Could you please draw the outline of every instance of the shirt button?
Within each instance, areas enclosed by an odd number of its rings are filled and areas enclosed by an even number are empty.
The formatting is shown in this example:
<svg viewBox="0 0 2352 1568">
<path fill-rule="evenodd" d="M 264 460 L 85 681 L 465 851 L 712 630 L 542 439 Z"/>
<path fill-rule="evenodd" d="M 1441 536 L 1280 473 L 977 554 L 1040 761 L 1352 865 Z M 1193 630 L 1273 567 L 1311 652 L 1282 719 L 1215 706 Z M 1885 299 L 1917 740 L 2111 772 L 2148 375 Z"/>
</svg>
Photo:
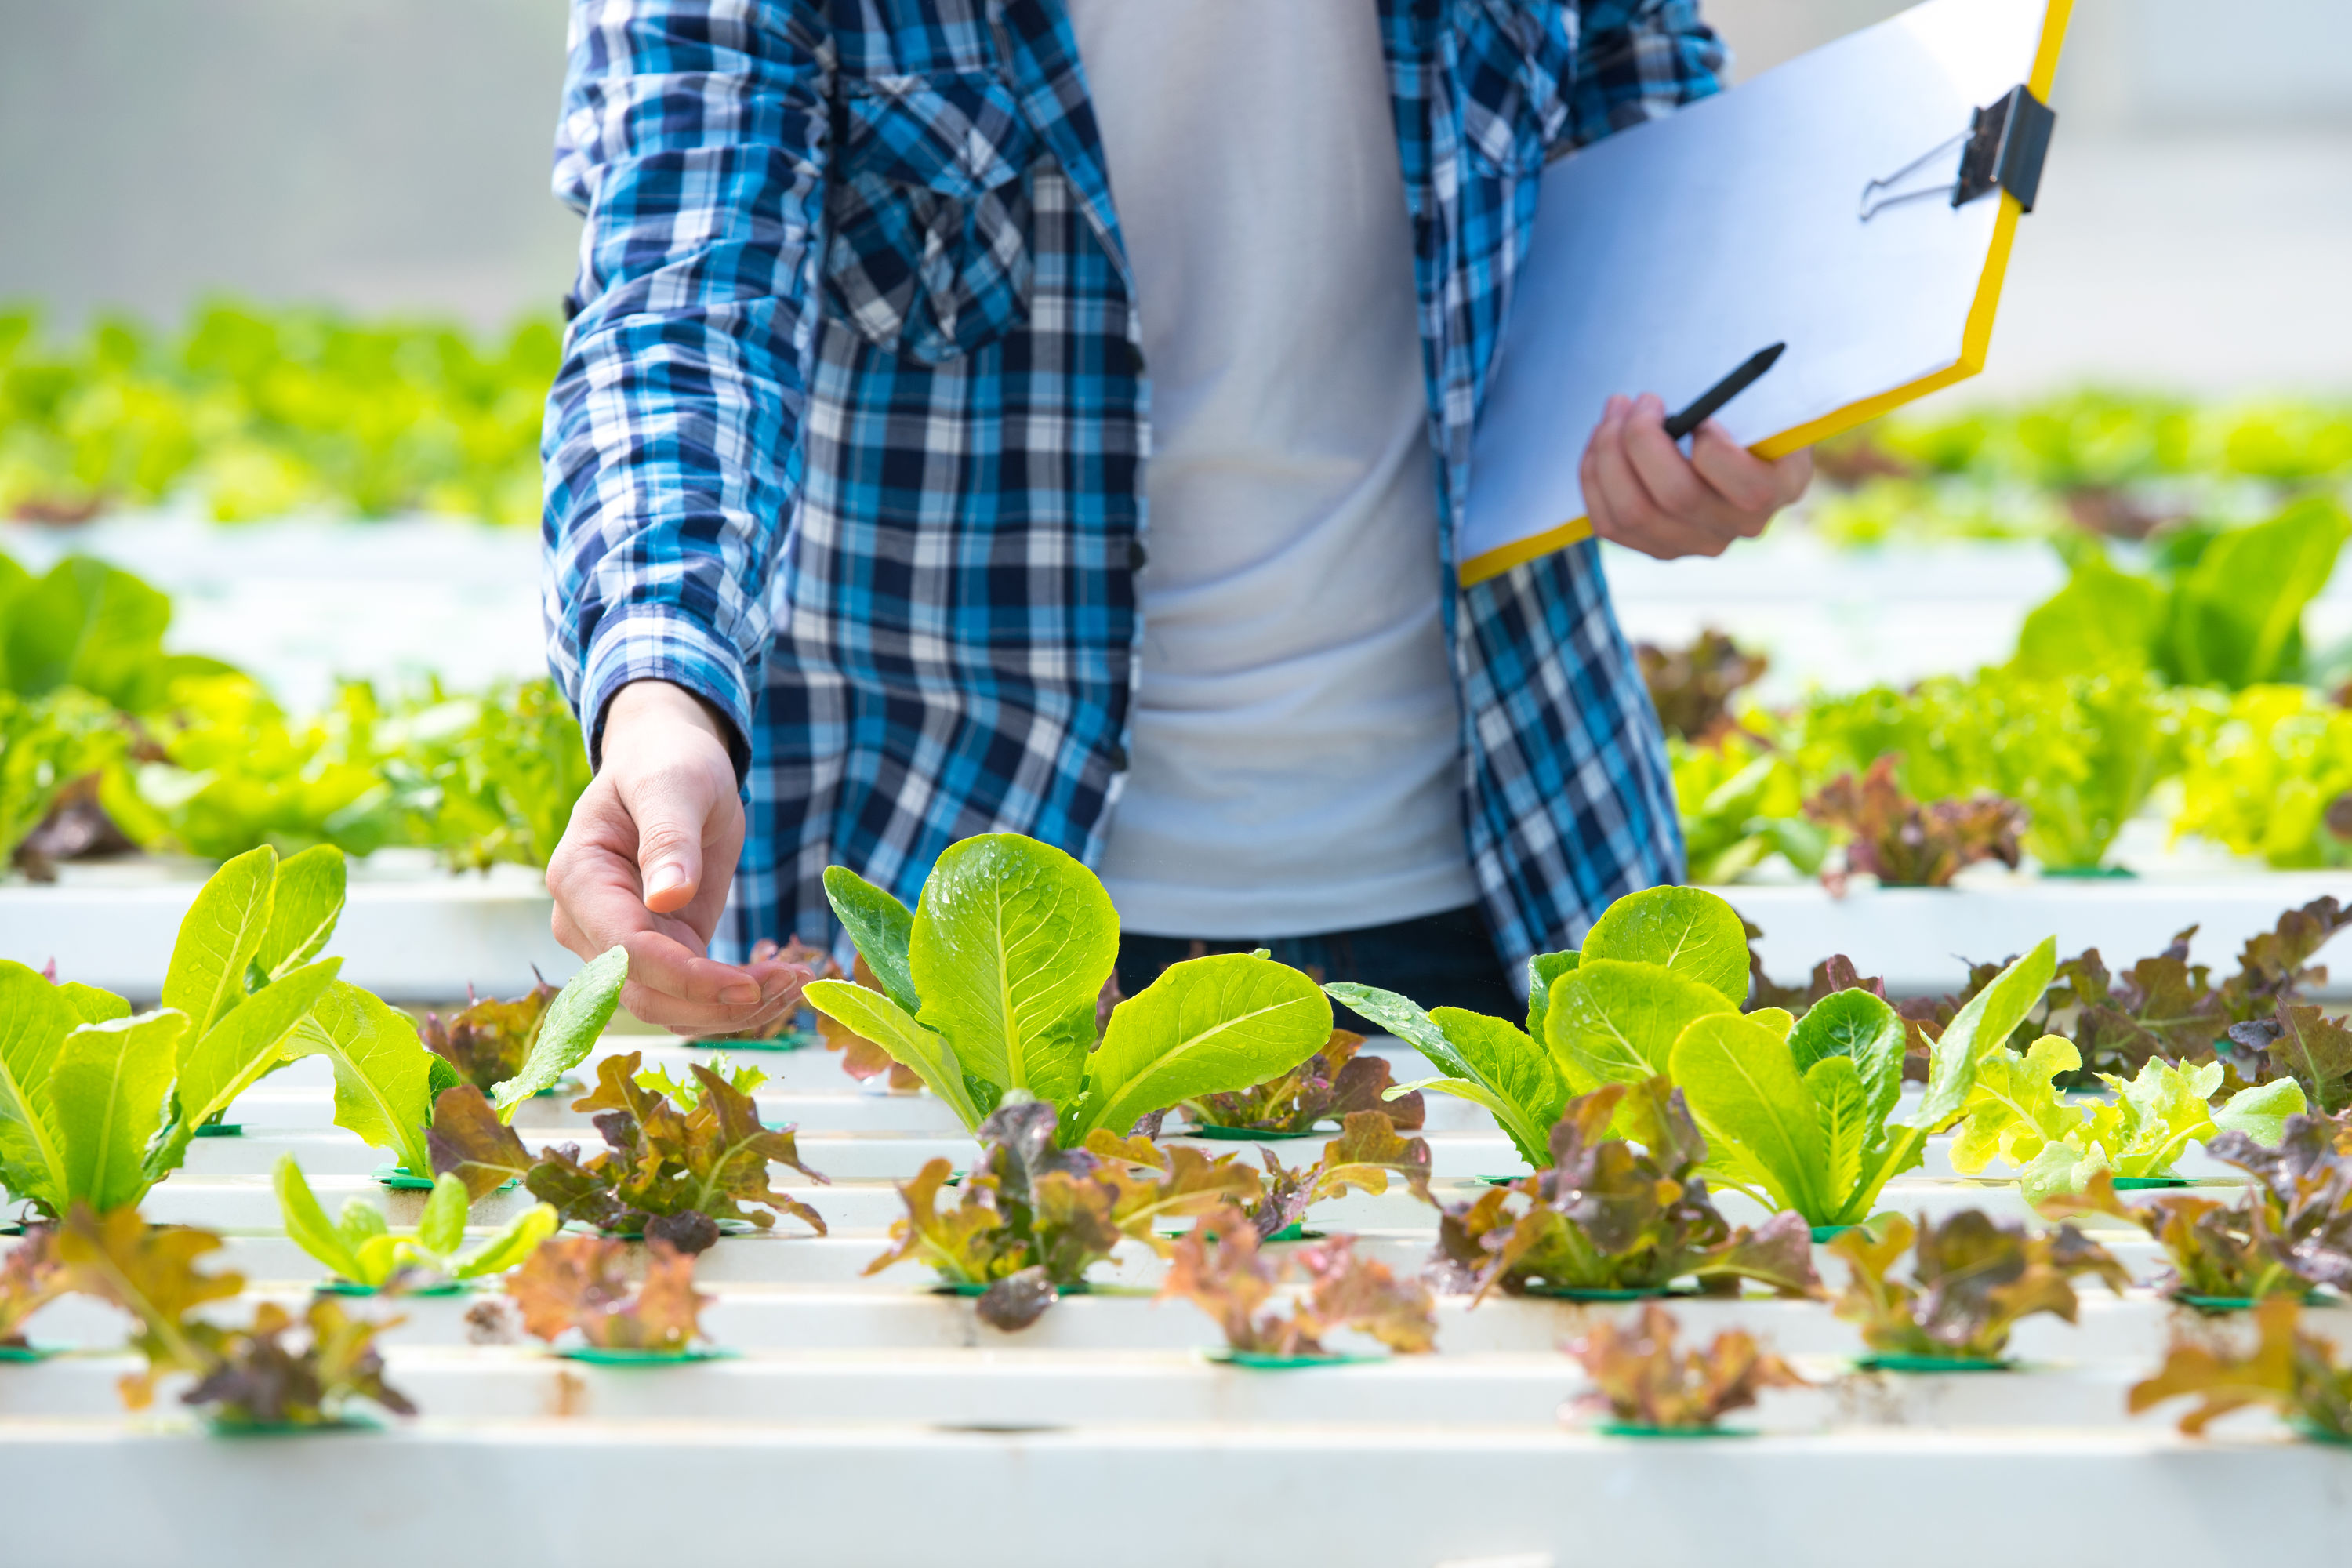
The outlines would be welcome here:
<svg viewBox="0 0 2352 1568">
<path fill-rule="evenodd" d="M 1129 567 L 1131 572 L 1140 572 L 1148 563 L 1148 553 L 1144 541 L 1139 537 L 1132 537 L 1129 546 Z"/>
<path fill-rule="evenodd" d="M 1128 340 L 1118 340 L 1110 355 L 1111 367 L 1118 373 L 1131 376 L 1141 376 L 1145 367 L 1143 355 L 1139 347 Z"/>
<path fill-rule="evenodd" d="M 1130 761 L 1127 748 L 1117 742 L 1112 742 L 1107 752 L 1107 759 L 1113 772 L 1120 773 L 1129 770 Z"/>
</svg>

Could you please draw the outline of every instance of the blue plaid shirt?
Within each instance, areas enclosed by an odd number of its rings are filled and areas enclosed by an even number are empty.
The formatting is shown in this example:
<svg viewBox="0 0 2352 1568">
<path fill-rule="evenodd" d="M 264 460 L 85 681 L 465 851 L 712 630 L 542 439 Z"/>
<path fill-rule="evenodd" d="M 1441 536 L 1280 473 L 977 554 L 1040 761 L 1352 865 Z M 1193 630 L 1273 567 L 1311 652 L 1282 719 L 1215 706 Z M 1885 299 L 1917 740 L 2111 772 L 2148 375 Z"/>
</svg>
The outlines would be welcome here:
<svg viewBox="0 0 2352 1568">
<path fill-rule="evenodd" d="M 739 954 L 760 936 L 832 938 L 821 872 L 843 862 L 911 902 L 937 854 L 971 833 L 1019 830 L 1097 861 L 1124 770 L 1141 632 L 1133 574 L 1145 557 L 1150 382 L 1096 123 L 1068 22 L 1056 0 L 576 0 L 555 189 L 588 218 L 566 352 L 544 426 L 551 665 L 598 739 L 606 701 L 626 681 L 656 677 L 697 691 L 731 719 L 751 826 L 719 952 Z M 1690 0 L 1378 0 L 1409 205 L 1445 560 L 1466 489 L 1472 431 L 1549 158 L 1715 90 L 1724 55 Z M 1464 716 L 1463 807 L 1467 852 L 1506 957 L 1570 945 L 1611 899 L 1681 875 L 1679 828 L 1656 723 L 1588 542 L 1463 589 L 1448 581 L 1447 618 Z"/>
</svg>

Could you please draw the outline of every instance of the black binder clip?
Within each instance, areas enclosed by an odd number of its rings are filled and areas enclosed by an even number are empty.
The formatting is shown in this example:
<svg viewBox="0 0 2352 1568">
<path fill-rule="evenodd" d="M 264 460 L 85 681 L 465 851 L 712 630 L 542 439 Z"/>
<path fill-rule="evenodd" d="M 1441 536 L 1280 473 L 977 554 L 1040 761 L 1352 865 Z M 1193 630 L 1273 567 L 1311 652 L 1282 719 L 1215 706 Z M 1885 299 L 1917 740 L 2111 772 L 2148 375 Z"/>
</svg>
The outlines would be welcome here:
<svg viewBox="0 0 2352 1568">
<path fill-rule="evenodd" d="M 1999 190 L 2015 197 L 2023 212 L 2032 211 L 2056 115 L 2021 83 L 1992 104 L 1974 110 L 1969 130 L 1949 138 L 1887 176 L 1868 182 L 1862 195 L 1859 216 L 1864 222 L 1891 205 L 1948 193 L 1952 207 L 1962 206 Z M 1938 182 L 1896 189 L 1906 181 L 1957 146 L 1963 145 L 1956 180 L 1948 187 Z"/>
</svg>

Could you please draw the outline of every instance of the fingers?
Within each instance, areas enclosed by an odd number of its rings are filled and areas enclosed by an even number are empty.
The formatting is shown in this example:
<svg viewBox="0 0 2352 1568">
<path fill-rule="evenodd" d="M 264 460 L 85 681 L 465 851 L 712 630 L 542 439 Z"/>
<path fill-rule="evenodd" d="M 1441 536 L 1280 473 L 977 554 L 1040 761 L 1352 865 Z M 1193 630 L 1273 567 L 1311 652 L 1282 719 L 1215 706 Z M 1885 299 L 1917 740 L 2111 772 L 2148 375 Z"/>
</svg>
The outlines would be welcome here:
<svg viewBox="0 0 2352 1568">
<path fill-rule="evenodd" d="M 1765 459 L 1739 446 L 1717 422 L 1709 419 L 1694 435 L 1691 466 L 1700 477 L 1751 525 L 1742 527 L 1747 536 L 1753 537 L 1776 511 L 1801 498 L 1811 481 L 1813 462 L 1810 449 L 1802 449 L 1776 460 Z"/>
<path fill-rule="evenodd" d="M 1729 532 L 1708 530 L 1676 516 L 1659 504 L 1636 470 L 1627 448 L 1627 426 L 1637 406 L 1629 399 L 1612 397 L 1588 447 L 1582 468 L 1586 500 L 1597 534 L 1663 560 L 1693 554 L 1718 555 L 1730 541 Z"/>
<path fill-rule="evenodd" d="M 550 929 L 568 949 L 589 958 L 620 944 L 631 953 L 624 1005 L 643 1021 L 697 1033 L 726 1033 L 758 1027 L 796 1003 L 806 972 L 774 962 L 742 969 L 707 957 L 743 834 L 743 818 L 723 744 L 696 728 L 663 725 L 621 752 L 608 726 L 606 763 L 579 801 L 548 868 L 547 882 L 555 903 Z"/>
<path fill-rule="evenodd" d="M 1664 430 L 1664 408 L 1656 396 L 1611 399 L 1584 454 L 1580 471 L 1595 534 L 1663 560 L 1695 554 L 1719 555 L 1734 540 L 1759 536 L 1777 510 L 1801 496 L 1812 473 L 1811 453 L 1801 451 L 1772 462 L 1743 448 L 1714 420 L 1696 432 L 1688 458 Z"/>
<path fill-rule="evenodd" d="M 1726 547 L 1735 539 L 1759 532 L 1768 513 L 1760 514 L 1750 527 L 1748 514 L 1714 486 L 1684 454 L 1664 428 L 1665 410 L 1655 397 L 1647 395 L 1635 401 L 1623 421 L 1623 441 L 1628 464 L 1661 512 L 1720 541 L 1718 548 Z"/>
</svg>

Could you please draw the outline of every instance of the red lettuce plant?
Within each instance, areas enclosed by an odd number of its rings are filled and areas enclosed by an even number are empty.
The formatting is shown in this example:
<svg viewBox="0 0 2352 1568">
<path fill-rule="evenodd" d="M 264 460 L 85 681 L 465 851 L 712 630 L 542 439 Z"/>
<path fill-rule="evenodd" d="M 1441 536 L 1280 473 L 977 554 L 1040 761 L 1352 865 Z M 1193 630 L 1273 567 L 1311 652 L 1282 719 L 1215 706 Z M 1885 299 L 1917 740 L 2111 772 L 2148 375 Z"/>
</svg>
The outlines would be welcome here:
<svg viewBox="0 0 2352 1568">
<path fill-rule="evenodd" d="M 1183 1108 L 1198 1124 L 1279 1134 L 1307 1133 L 1321 1123 L 1363 1111 L 1381 1111 L 1400 1130 L 1412 1131 L 1423 1126 L 1426 1109 L 1418 1090 L 1386 1099 L 1394 1083 L 1391 1065 L 1383 1057 L 1360 1055 L 1365 1036 L 1334 1029 L 1328 1045 L 1299 1066 L 1253 1088 L 1232 1092 L 1203 1094 L 1185 1102 Z"/>
<path fill-rule="evenodd" d="M 1348 1113 L 1339 1136 L 1328 1142 L 1314 1164 L 1294 1169 L 1282 1164 L 1269 1150 L 1258 1151 L 1265 1168 L 1263 1194 L 1247 1205 L 1247 1214 L 1262 1238 L 1270 1239 L 1302 1221 L 1310 1205 L 1356 1188 L 1376 1195 L 1387 1193 L 1391 1178 L 1402 1180 L 1418 1199 L 1436 1205 L 1429 1186 L 1431 1151 L 1425 1139 L 1404 1139 L 1385 1111 L 1364 1110 Z"/>
<path fill-rule="evenodd" d="M 1892 753 L 1879 757 L 1858 782 L 1852 774 L 1840 775 L 1805 802 L 1807 818 L 1848 836 L 1844 874 L 1872 874 L 1886 886 L 1948 887 L 1959 871 L 1979 861 L 1995 859 L 2014 869 L 2021 860 L 2020 838 L 2027 821 L 2025 810 L 2014 802 L 1991 794 L 1922 804 L 1906 795 L 1894 777 L 1900 757 Z M 1823 879 L 1839 891 L 1842 878 L 1826 872 Z"/>
<path fill-rule="evenodd" d="M 1865 1343 L 1877 1352 L 1958 1361 L 2000 1360 L 2015 1322 L 2028 1315 L 2049 1311 L 2073 1324 L 2079 1300 L 2071 1280 L 2085 1273 L 2096 1274 L 2118 1295 L 2130 1286 L 2128 1274 L 2115 1258 L 2068 1224 L 2040 1234 L 1998 1224 L 1978 1210 L 1964 1210 L 1931 1226 L 1917 1226 L 1897 1214 L 1847 1231 L 1829 1244 L 1850 1266 L 1849 1284 L 1834 1306 L 1837 1315 L 1860 1325 Z M 1916 1240 L 1913 1282 L 1887 1279 L 1887 1272 Z"/>
<path fill-rule="evenodd" d="M 2042 1205 L 2052 1217 L 2094 1213 L 2117 1216 L 2143 1228 L 2164 1247 L 2173 1267 L 2167 1293 L 2214 1301 L 2252 1301 L 2280 1294 L 2298 1296 L 2324 1285 L 2352 1293 L 2352 1161 L 2334 1146 L 2338 1125 L 2326 1119 L 2299 1114 L 2287 1119 L 2280 1146 L 2270 1149 L 2239 1131 L 2223 1131 L 2208 1142 L 2209 1152 L 2255 1178 L 2234 1202 L 2224 1203 L 2194 1192 L 2162 1193 L 2130 1204 L 2118 1197 L 2106 1172 L 2097 1173 L 2081 1195 L 2061 1195 Z"/>
<path fill-rule="evenodd" d="M 824 1235 L 824 1222 L 814 1208 L 769 1184 L 770 1163 L 782 1163 L 823 1184 L 828 1179 L 800 1162 L 793 1131 L 766 1128 L 750 1094 L 704 1064 L 691 1067 L 700 1092 L 695 1103 L 682 1108 L 639 1079 L 640 1052 L 600 1060 L 598 1084 L 572 1108 L 597 1112 L 593 1121 L 607 1147 L 583 1159 L 576 1143 L 545 1147 L 535 1160 L 472 1084 L 444 1090 L 436 1105 L 429 1137 L 435 1174 L 456 1173 L 477 1199 L 513 1178 L 556 1210 L 560 1220 L 584 1223 L 608 1232 L 664 1239 L 686 1253 L 699 1253 L 717 1241 L 722 1220 L 771 1228 L 779 1214 L 793 1215 Z"/>
<path fill-rule="evenodd" d="M 1218 1321 L 1231 1352 L 1294 1360 L 1331 1355 L 1323 1336 L 1342 1330 L 1367 1334 L 1397 1352 L 1420 1353 L 1433 1348 L 1435 1327 L 1432 1294 L 1419 1280 L 1399 1281 L 1384 1263 L 1355 1256 L 1353 1237 L 1333 1237 L 1296 1249 L 1279 1262 L 1270 1262 L 1261 1250 L 1256 1228 L 1237 1210 L 1226 1205 L 1198 1219 L 1192 1232 L 1176 1239 L 1160 1297 L 1188 1299 Z M 1272 1307 L 1278 1290 L 1294 1277 L 1305 1287 L 1286 1315 Z"/>
<path fill-rule="evenodd" d="M 866 1266 L 869 1275 L 907 1260 L 929 1264 L 949 1288 L 980 1290 L 977 1310 L 982 1321 L 1006 1331 L 1026 1328 L 1127 1239 L 1166 1252 L 1155 1225 L 1258 1196 L 1260 1178 L 1229 1154 L 1212 1159 L 1195 1149 L 1096 1131 L 1081 1151 L 1056 1147 L 1056 1110 L 1045 1101 L 1007 1104 L 991 1114 L 978 1130 L 985 1149 L 981 1166 L 964 1178 L 956 1207 L 942 1208 L 939 1200 L 952 1173 L 946 1159 L 929 1161 L 914 1180 L 898 1187 L 908 1214 L 890 1226 L 890 1247 Z"/>
<path fill-rule="evenodd" d="M 1808 1385 L 1781 1358 L 1765 1352 L 1751 1334 L 1737 1329 L 1721 1331 L 1705 1352 L 1680 1350 L 1677 1324 L 1671 1313 L 1654 1302 L 1645 1302 L 1632 1329 L 1603 1321 L 1568 1348 L 1593 1382 L 1593 1389 L 1572 1403 L 1583 1408 L 1604 1410 L 1620 1425 L 1654 1430 L 1706 1430 L 1717 1427 L 1725 1413 L 1756 1405 L 1761 1389 Z"/>
<path fill-rule="evenodd" d="M 2162 1368 L 2130 1390 L 2129 1409 L 2136 1415 L 2174 1398 L 2193 1396 L 2200 1402 L 2181 1417 L 2179 1430 L 2197 1435 L 2215 1418 L 2252 1405 L 2270 1407 L 2312 1435 L 2340 1443 L 2352 1443 L 2352 1371 L 2336 1367 L 2334 1347 L 2322 1338 L 2299 1331 L 2301 1306 L 2290 1298 L 2273 1297 L 2255 1310 L 2259 1341 L 2249 1353 L 2216 1346 L 2204 1336 L 2174 1335 Z"/>
<path fill-rule="evenodd" d="M 1757 1229 L 1733 1228 L 1712 1205 L 1701 1169 L 1708 1150 L 1678 1090 L 1660 1076 L 1635 1087 L 1613 1083 L 1570 1101 L 1550 1134 L 1551 1167 L 1444 1211 L 1433 1264 L 1452 1285 L 1482 1298 L 1495 1289 L 1519 1295 L 1533 1287 L 1595 1290 L 1660 1289 L 1686 1278 L 1716 1294 L 1736 1291 L 1741 1279 L 1753 1279 L 1788 1296 L 1817 1294 L 1809 1225 L 1795 1213 L 1778 1214 Z M 1630 1119 L 1643 1129 L 1644 1149 L 1607 1133 L 1630 1096 Z"/>
<path fill-rule="evenodd" d="M 545 1241 L 507 1281 L 506 1291 L 520 1310 L 526 1331 L 551 1343 L 575 1330 L 588 1345 L 600 1349 L 677 1353 L 703 1334 L 698 1318 L 711 1299 L 694 1289 L 695 1258 L 658 1238 L 649 1241 L 646 1271 L 641 1282 L 629 1279 L 629 1248 L 620 1241 L 588 1236 L 560 1236 Z"/>
<path fill-rule="evenodd" d="M 236 1297 L 245 1282 L 236 1272 L 209 1273 L 197 1261 L 224 1246 L 219 1234 L 189 1227 L 152 1228 L 128 1206 L 100 1215 L 77 1204 L 55 1238 L 56 1258 L 68 1289 L 106 1300 L 131 1316 L 136 1326 L 131 1345 L 147 1363 L 142 1371 L 124 1376 L 119 1385 L 126 1406 L 139 1410 L 152 1403 L 157 1378 L 173 1372 L 192 1374 L 197 1381 L 181 1398 L 224 1426 L 324 1427 L 346 1421 L 352 1404 L 362 1398 L 397 1415 L 415 1414 L 414 1405 L 385 1384 L 373 1336 L 402 1320 L 376 1322 L 352 1318 L 332 1297 L 314 1297 L 299 1323 L 274 1303 L 259 1304 L 249 1328 L 232 1328 L 194 1314 L 205 1303 Z"/>
</svg>

